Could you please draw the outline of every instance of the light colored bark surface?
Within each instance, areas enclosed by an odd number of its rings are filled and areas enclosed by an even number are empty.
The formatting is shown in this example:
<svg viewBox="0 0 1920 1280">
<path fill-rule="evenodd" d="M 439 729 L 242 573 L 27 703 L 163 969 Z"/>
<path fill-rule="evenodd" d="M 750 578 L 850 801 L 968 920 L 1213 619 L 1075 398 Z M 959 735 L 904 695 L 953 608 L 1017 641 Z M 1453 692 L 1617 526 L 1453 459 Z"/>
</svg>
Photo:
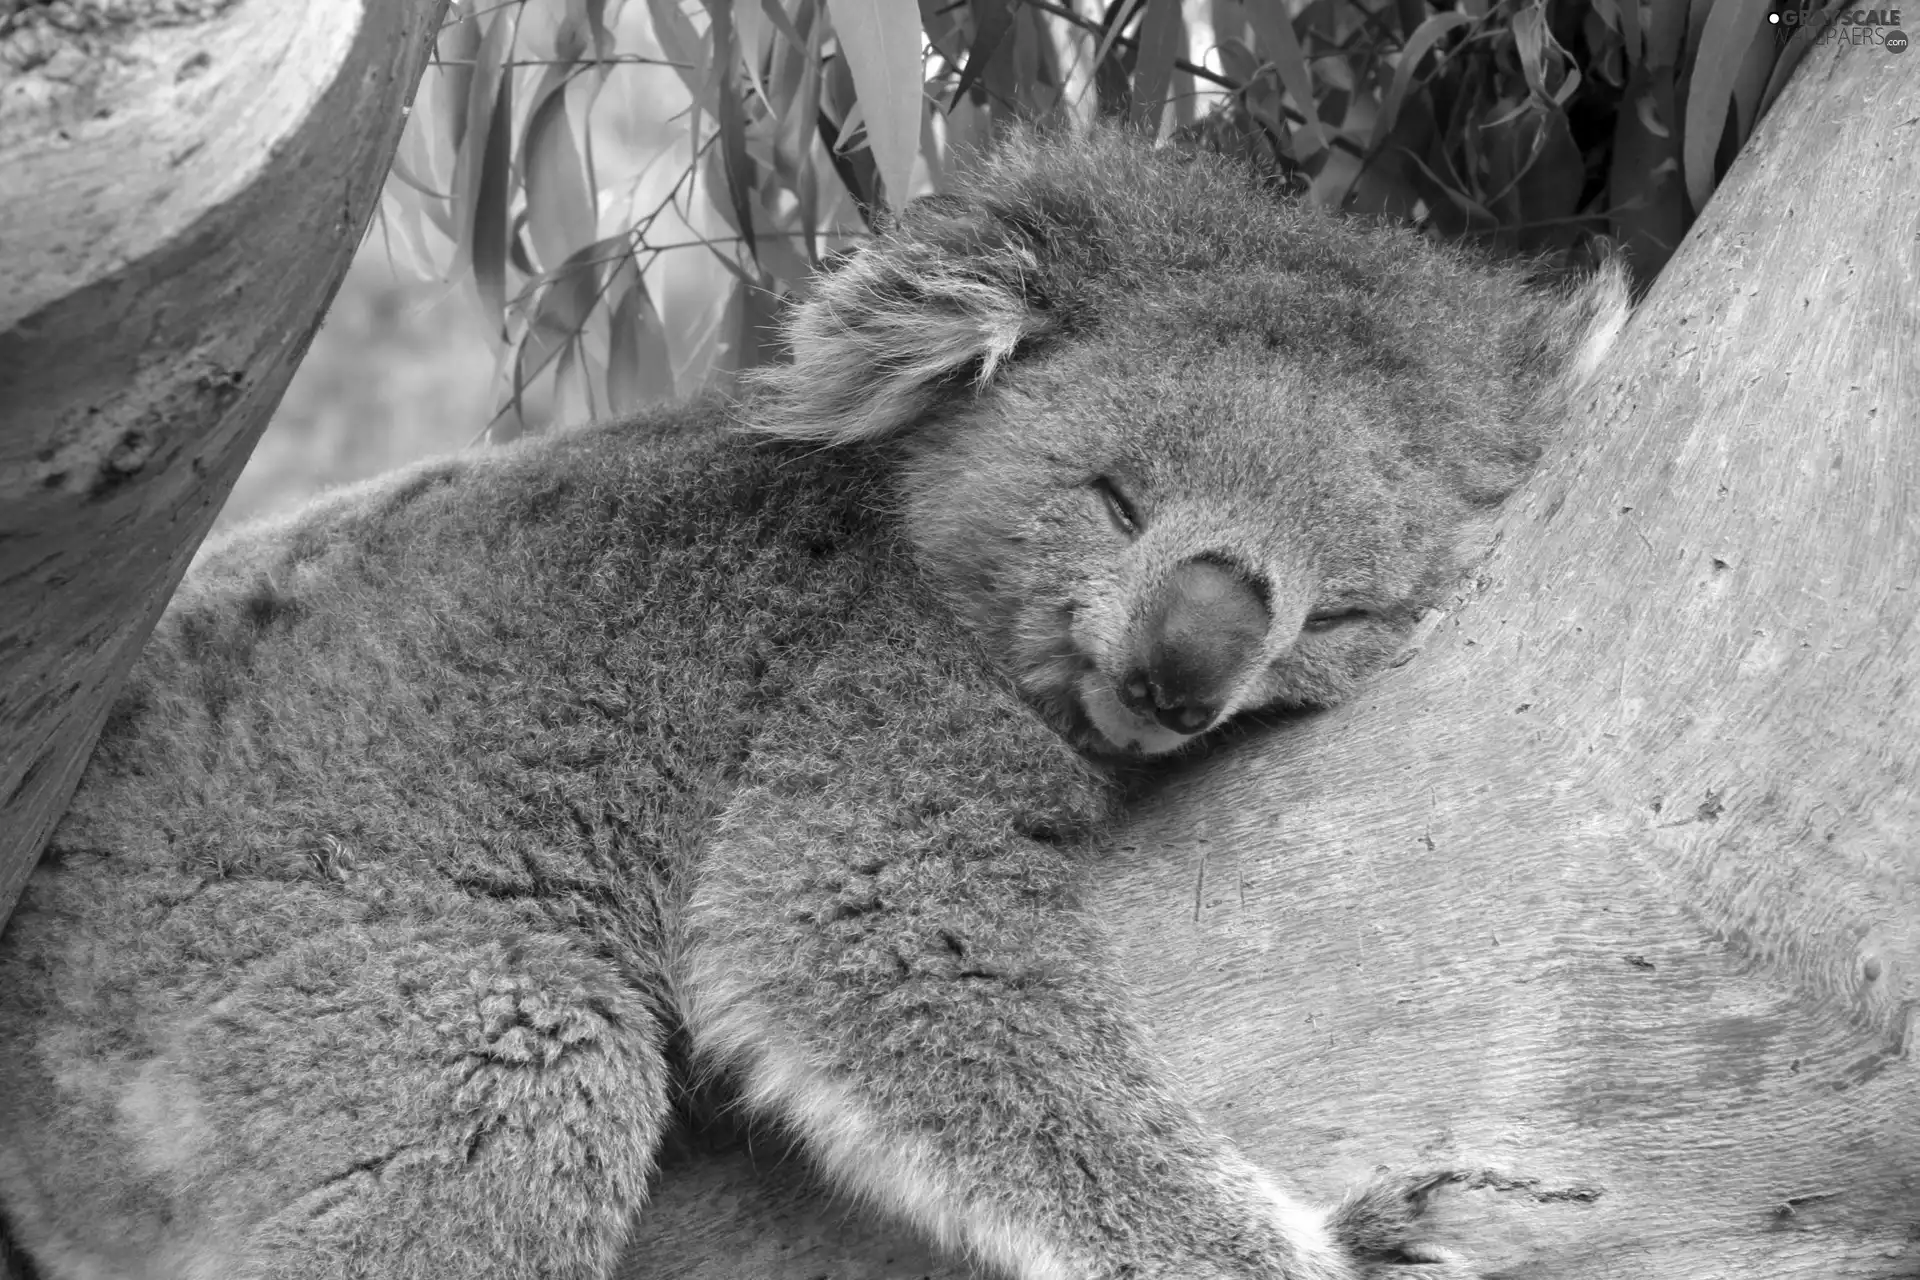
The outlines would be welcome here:
<svg viewBox="0 0 1920 1280">
<path fill-rule="evenodd" d="M 1504 1280 L 1895 1280 L 1920 1276 L 1920 1077 L 1913 1060 L 1920 966 L 1920 228 L 1920 60 L 1867 47 L 1813 53 L 1635 319 L 1566 445 L 1511 507 L 1481 581 L 1414 658 L 1349 708 L 1272 731 L 1189 772 L 1140 818 L 1096 894 L 1170 1055 L 1212 1115 L 1260 1161 L 1323 1198 L 1378 1164 L 1466 1173 L 1437 1209 L 1437 1230 Z M 671 1159 L 629 1260 L 628 1278 L 964 1276 L 813 1190 L 775 1135 L 757 1149 Z"/>
<path fill-rule="evenodd" d="M 93 31 L 9 47 L 0 97 L 0 920 L 71 792 L 113 692 L 231 486 L 331 299 L 377 199 L 442 0 L 205 0 L 195 5 L 121 5 Z"/>
</svg>

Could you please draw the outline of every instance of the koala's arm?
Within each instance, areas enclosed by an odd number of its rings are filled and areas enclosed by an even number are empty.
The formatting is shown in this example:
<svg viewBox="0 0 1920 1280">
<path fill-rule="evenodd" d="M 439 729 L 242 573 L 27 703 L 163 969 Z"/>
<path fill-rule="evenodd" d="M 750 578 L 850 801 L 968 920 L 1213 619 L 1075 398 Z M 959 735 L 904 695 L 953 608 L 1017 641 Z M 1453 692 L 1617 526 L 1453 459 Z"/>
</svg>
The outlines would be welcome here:
<svg viewBox="0 0 1920 1280">
<path fill-rule="evenodd" d="M 684 1002 L 697 1049 L 732 1065 L 752 1106 L 785 1120 L 838 1183 L 1023 1280 L 1101 1276 L 1342 1280 L 1358 1274 L 1318 1212 L 1292 1201 L 1201 1122 L 1171 1087 L 1135 1023 L 1099 933 L 1073 904 L 1078 859 L 1105 803 L 1105 782 L 1010 696 L 960 658 L 904 643 L 896 631 L 885 653 L 854 653 L 817 672 L 802 696 L 765 727 L 716 845 L 706 854 L 690 914 Z"/>
</svg>

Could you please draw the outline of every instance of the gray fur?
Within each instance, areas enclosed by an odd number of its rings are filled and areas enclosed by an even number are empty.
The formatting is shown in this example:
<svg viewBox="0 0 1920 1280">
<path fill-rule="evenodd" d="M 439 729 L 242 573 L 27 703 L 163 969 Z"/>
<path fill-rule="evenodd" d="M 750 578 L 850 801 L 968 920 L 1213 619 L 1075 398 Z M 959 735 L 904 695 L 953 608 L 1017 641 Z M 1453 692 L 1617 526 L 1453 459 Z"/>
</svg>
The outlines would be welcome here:
<svg viewBox="0 0 1920 1280">
<path fill-rule="evenodd" d="M 1205 1127 L 1171 1084 L 1075 894 L 1094 840 L 1119 810 L 1106 758 L 1182 748 L 1160 685 L 1183 679 L 1232 713 L 1343 697 L 1452 579 L 1455 530 L 1519 479 L 1572 386 L 1561 371 L 1622 304 L 1617 275 L 1551 295 L 1504 266 L 1273 203 L 1231 168 L 1103 135 L 1074 142 L 1021 138 L 956 197 L 923 207 L 819 285 L 791 324 L 795 357 L 745 408 L 770 441 L 733 433 L 703 404 L 467 461 L 435 464 L 337 496 L 204 551 L 131 677 L 73 805 L 0 945 L 0 1213 L 47 1277 L 604 1278 L 644 1197 L 684 1041 L 845 1188 L 1023 1280 L 1093 1277 L 1339 1280 L 1472 1274 L 1413 1237 L 1424 1181 L 1365 1188 L 1329 1217 L 1295 1204 Z M 1150 701 L 1122 704 L 1134 669 L 1155 672 Z"/>
</svg>

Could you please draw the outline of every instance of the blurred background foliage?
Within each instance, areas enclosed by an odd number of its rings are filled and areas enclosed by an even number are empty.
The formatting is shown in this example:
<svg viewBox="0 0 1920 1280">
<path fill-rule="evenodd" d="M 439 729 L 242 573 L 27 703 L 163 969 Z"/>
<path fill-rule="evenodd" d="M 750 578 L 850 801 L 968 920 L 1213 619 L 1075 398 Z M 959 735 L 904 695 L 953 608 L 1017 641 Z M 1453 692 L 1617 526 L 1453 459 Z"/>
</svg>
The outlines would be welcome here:
<svg viewBox="0 0 1920 1280">
<path fill-rule="evenodd" d="M 1603 236 L 1623 248 L 1642 284 L 1657 272 L 1782 84 L 1827 9 L 1791 0 L 1127 0 L 452 0 L 365 250 L 280 416 L 327 436 L 328 397 L 351 407 L 331 435 L 379 422 L 430 447 L 521 433 L 675 398 L 776 355 L 772 329 L 783 298 L 802 292 L 813 264 L 862 240 L 901 201 L 941 189 L 957 160 L 1021 120 L 1120 119 L 1154 135 L 1243 155 L 1303 199 L 1526 253 L 1579 256 Z M 376 468 L 420 449 L 392 443 L 339 466 L 281 440 L 277 423 L 254 463 L 295 488 Z M 247 477 L 234 499 L 241 511 L 268 505 L 276 488 Z"/>
</svg>

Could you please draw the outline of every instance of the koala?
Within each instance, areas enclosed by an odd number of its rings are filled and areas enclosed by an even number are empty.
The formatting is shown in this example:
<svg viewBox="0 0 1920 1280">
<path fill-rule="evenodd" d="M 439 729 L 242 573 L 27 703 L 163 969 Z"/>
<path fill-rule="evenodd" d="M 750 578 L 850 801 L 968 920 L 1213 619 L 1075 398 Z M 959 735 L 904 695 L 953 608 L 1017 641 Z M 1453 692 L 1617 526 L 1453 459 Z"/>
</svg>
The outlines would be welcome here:
<svg viewBox="0 0 1920 1280">
<path fill-rule="evenodd" d="M 1322 1211 L 1243 1158 L 1182 1098 L 1079 896 L 1138 772 L 1259 708 L 1324 706 L 1347 696 L 1458 578 L 1460 533 L 1518 483 L 1625 311 L 1618 271 L 1549 289 L 1518 267 L 1278 201 L 1230 163 L 1103 134 L 1014 137 L 949 195 L 919 203 L 813 287 L 787 323 L 790 357 L 732 406 L 711 401 L 398 473 L 203 548 L 114 707 L 75 799 L 0 942 L 0 1217 L 42 1276 L 582 1280 L 611 1276 L 691 1072 L 794 1138 L 826 1178 L 991 1269 L 1020 1280 L 1436 1280 L 1474 1272 L 1418 1236 L 1421 1178 L 1385 1179 Z"/>
</svg>

